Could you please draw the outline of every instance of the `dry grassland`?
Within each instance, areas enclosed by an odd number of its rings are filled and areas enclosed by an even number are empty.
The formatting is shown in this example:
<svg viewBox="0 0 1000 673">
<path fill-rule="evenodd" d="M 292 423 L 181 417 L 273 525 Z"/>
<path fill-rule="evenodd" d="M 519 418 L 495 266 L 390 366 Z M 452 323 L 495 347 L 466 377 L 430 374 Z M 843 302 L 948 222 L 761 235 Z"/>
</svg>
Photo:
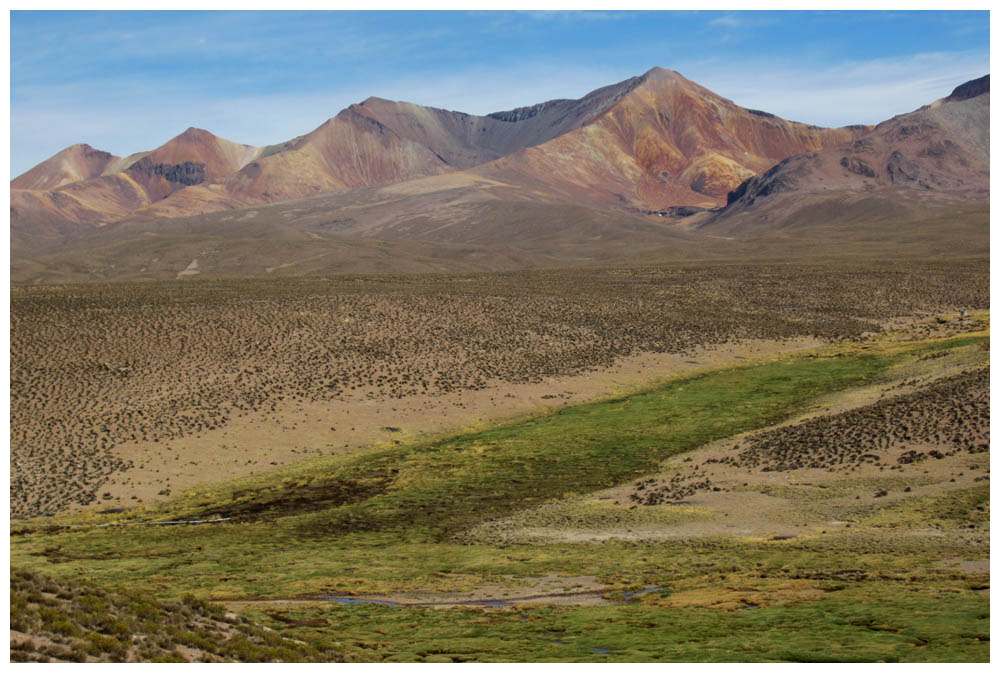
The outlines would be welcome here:
<svg viewBox="0 0 1000 673">
<path fill-rule="evenodd" d="M 285 445 L 281 460 L 363 444 L 375 437 L 357 431 L 350 414 L 373 402 L 385 419 L 368 414 L 365 427 L 390 442 L 399 423 L 393 401 L 409 404 L 410 417 L 446 411 L 416 404 L 447 396 L 458 410 L 466 393 L 488 395 L 496 414 L 524 413 L 524 408 L 495 404 L 514 386 L 544 385 L 547 379 L 600 371 L 647 353 L 696 358 L 705 348 L 762 339 L 773 345 L 858 339 L 897 317 L 989 308 L 987 262 L 953 262 L 864 265 L 741 265 L 645 267 L 452 276 L 366 276 L 325 279 L 156 282 L 12 288 L 11 316 L 11 511 L 14 518 L 55 513 L 77 505 L 119 501 L 103 487 L 114 476 L 122 496 L 131 485 L 130 470 L 146 470 L 143 494 L 155 483 L 161 496 L 170 493 L 169 475 L 187 470 L 193 477 L 213 478 L 200 463 L 221 450 L 229 464 L 248 470 L 270 467 L 276 438 L 310 417 L 310 431 Z M 344 410 L 327 425 L 325 411 L 337 403 Z M 251 431 L 258 438 L 248 446 L 238 440 Z"/>
</svg>

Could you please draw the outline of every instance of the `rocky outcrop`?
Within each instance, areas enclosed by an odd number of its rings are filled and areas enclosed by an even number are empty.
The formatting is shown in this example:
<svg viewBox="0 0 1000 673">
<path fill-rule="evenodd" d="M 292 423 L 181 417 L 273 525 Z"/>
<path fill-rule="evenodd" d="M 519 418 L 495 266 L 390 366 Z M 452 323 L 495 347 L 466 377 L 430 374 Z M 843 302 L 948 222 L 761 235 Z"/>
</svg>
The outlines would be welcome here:
<svg viewBox="0 0 1000 673">
<path fill-rule="evenodd" d="M 915 182 L 919 181 L 920 175 L 920 166 L 914 162 L 909 160 L 899 151 L 893 151 L 886 166 L 886 171 L 890 181 L 894 183 L 901 182 Z"/>
<path fill-rule="evenodd" d="M 547 105 L 551 106 L 569 102 L 565 100 L 556 100 L 546 103 L 538 104 L 531 106 L 522 107 L 507 111 L 494 112 L 487 115 L 489 118 L 498 120 L 507 123 L 515 123 L 527 120 L 537 116 L 543 109 Z"/>
<path fill-rule="evenodd" d="M 799 178 L 805 174 L 803 163 L 816 155 L 812 154 L 791 157 L 777 164 L 763 174 L 749 178 L 727 194 L 727 206 L 739 202 L 749 205 L 754 203 L 759 199 L 795 190 L 799 184 Z"/>
<path fill-rule="evenodd" d="M 161 176 L 170 182 L 187 186 L 199 184 L 205 181 L 205 164 L 187 161 L 179 164 L 159 164 L 155 166 L 154 170 L 156 174 Z"/>
<path fill-rule="evenodd" d="M 945 99 L 950 102 L 965 100 L 979 96 L 990 92 L 990 76 L 986 75 L 982 77 L 965 83 L 955 88 L 953 92 Z"/>
<path fill-rule="evenodd" d="M 876 171 L 863 160 L 857 157 L 850 157 L 846 156 L 841 158 L 840 165 L 855 174 L 872 178 L 878 177 Z"/>
</svg>

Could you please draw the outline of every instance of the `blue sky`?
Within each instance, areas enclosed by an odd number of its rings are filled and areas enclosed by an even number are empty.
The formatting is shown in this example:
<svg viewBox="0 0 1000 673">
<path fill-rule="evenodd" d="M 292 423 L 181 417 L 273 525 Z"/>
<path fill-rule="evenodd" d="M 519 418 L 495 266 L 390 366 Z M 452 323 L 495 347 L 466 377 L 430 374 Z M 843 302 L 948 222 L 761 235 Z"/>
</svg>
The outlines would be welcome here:
<svg viewBox="0 0 1000 673">
<path fill-rule="evenodd" d="M 671 68 L 743 106 L 769 111 L 786 118 L 825 126 L 878 122 L 947 95 L 956 85 L 989 72 L 989 16 L 987 12 L 887 12 L 11 12 L 11 176 L 17 175 L 67 146 L 81 141 L 119 155 L 153 148 L 193 125 L 233 140 L 258 145 L 280 142 L 311 130 L 346 106 L 372 95 L 479 114 L 560 98 L 572 98 L 659 66 Z"/>
</svg>

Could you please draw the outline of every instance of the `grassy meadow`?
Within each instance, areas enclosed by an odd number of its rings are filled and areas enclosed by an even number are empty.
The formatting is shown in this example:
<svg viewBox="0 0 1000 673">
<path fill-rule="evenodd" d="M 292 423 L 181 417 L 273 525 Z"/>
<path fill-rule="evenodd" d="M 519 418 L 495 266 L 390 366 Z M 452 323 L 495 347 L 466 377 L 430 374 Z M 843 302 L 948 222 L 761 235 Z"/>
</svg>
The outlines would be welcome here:
<svg viewBox="0 0 1000 673">
<path fill-rule="evenodd" d="M 49 526 L 14 525 L 11 540 L 12 567 L 68 582 L 84 579 L 110 591 L 143 592 L 154 600 L 199 600 L 221 603 L 304 645 L 281 656 L 308 660 L 318 652 L 350 661 L 987 661 L 989 654 L 988 542 L 982 535 L 983 512 L 988 527 L 989 481 L 973 488 L 919 497 L 861 512 L 847 529 L 813 530 L 794 539 L 717 538 L 521 544 L 464 536 L 472 527 L 528 509 L 567 500 L 652 473 L 667 459 L 714 441 L 779 422 L 825 395 L 882 379 L 932 353 L 984 347 L 989 331 L 957 337 L 907 342 L 883 338 L 715 370 L 662 383 L 642 393 L 573 407 L 507 425 L 344 457 L 317 458 L 235 482 L 190 490 L 165 503 L 116 514 L 81 514 L 50 519 Z M 606 604 L 425 607 L 320 601 L 325 596 L 390 596 L 411 593 L 477 596 L 484 586 L 522 590 L 548 574 L 594 578 Z M 230 522 L 195 526 L 126 525 L 135 522 L 230 517 Z M 642 509 L 618 515 L 638 521 Z M 654 508 L 669 520 L 669 504 Z"/>
</svg>

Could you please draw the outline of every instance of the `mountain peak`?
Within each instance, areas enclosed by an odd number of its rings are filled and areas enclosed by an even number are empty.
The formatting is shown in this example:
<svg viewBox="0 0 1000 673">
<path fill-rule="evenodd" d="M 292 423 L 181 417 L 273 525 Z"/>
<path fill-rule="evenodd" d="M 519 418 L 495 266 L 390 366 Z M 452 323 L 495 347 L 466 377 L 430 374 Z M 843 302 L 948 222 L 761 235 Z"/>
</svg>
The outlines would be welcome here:
<svg viewBox="0 0 1000 673">
<path fill-rule="evenodd" d="M 189 127 L 183 132 L 174 138 L 176 139 L 191 140 L 214 139 L 216 136 L 207 130 L 195 127 Z"/>
<path fill-rule="evenodd" d="M 679 72 L 663 68 L 659 66 L 655 66 L 643 74 L 643 78 L 665 79 L 685 79 Z"/>
<path fill-rule="evenodd" d="M 11 187 L 17 189 L 55 189 L 66 184 L 99 176 L 108 165 L 118 158 L 110 153 L 96 149 L 85 143 L 78 143 L 65 148 L 46 160 L 11 181 Z"/>
</svg>

